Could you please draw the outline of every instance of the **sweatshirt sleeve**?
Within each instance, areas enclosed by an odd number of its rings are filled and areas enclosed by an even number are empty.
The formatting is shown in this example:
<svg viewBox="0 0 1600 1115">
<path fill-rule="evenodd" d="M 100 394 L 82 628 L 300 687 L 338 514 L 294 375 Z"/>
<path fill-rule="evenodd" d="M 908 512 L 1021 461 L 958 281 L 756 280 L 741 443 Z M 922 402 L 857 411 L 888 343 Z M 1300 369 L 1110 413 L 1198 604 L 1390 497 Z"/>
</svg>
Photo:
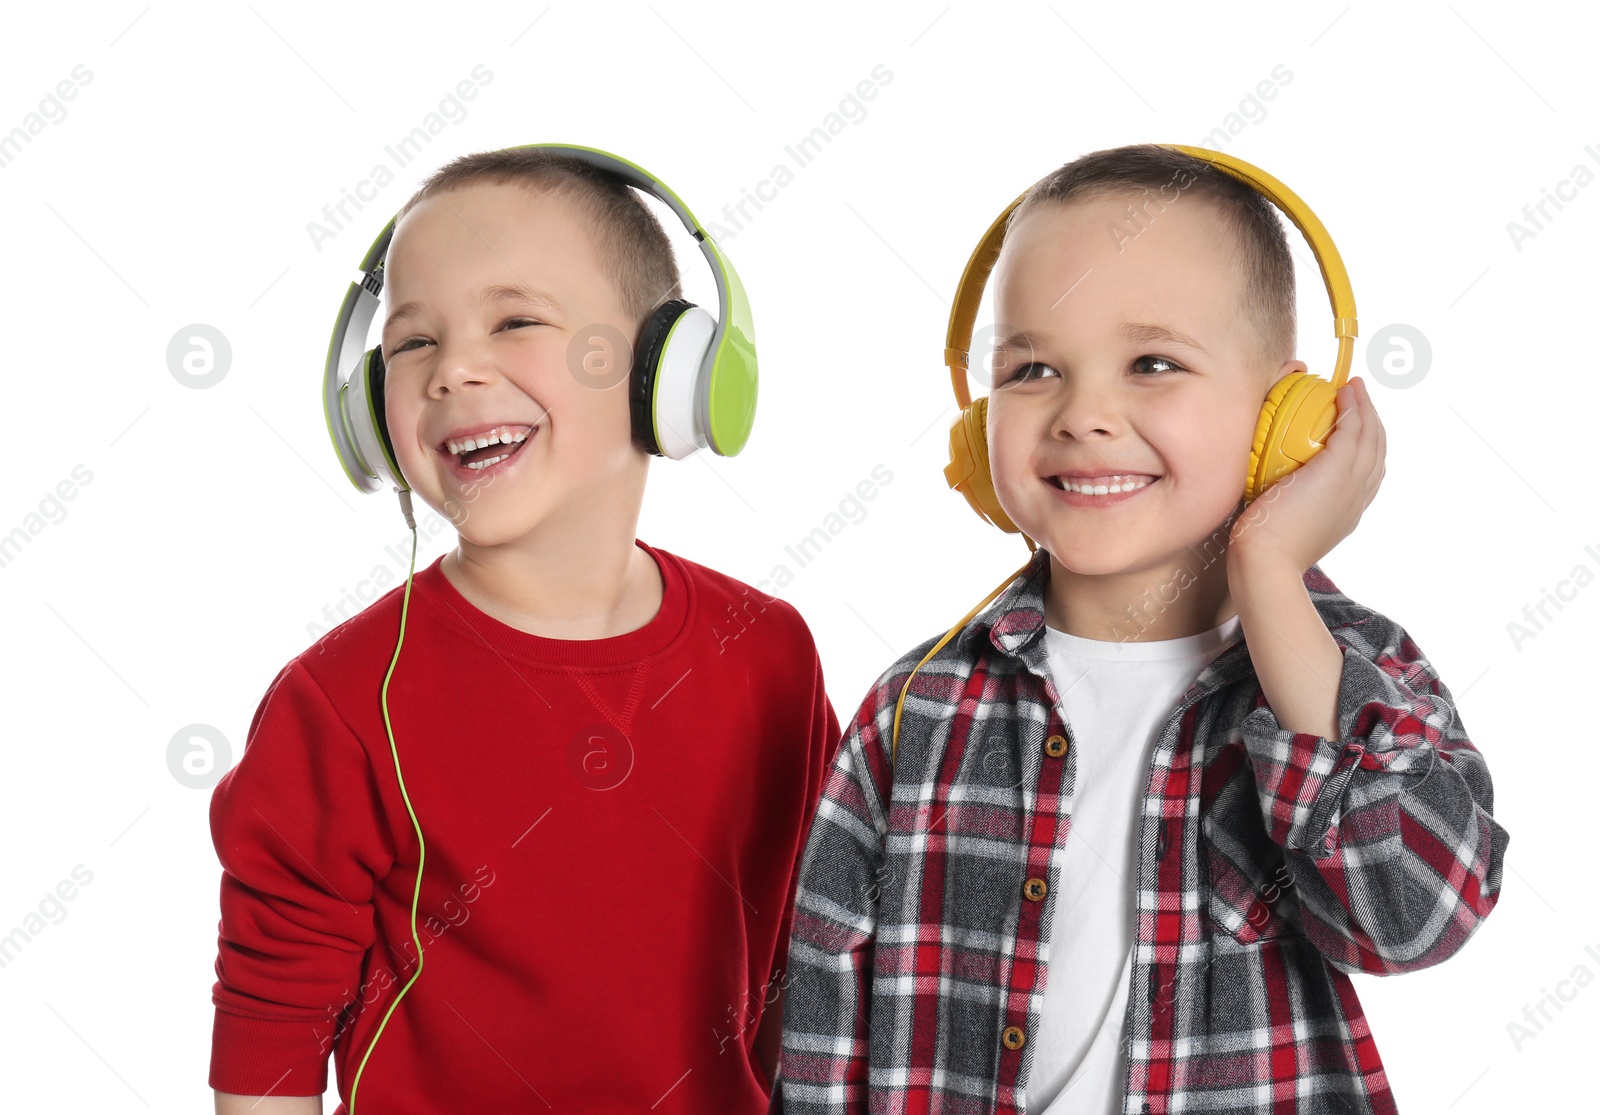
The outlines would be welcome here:
<svg viewBox="0 0 1600 1115">
<path fill-rule="evenodd" d="M 1268 833 L 1285 851 L 1285 862 L 1302 910 L 1304 931 L 1332 966 L 1346 972 L 1397 973 L 1432 966 L 1458 951 L 1497 902 L 1508 833 L 1492 816 L 1492 786 L 1485 759 L 1468 738 L 1451 694 L 1423 653 L 1402 628 L 1380 616 L 1342 631 L 1343 666 L 1337 702 L 1338 740 L 1284 730 L 1264 700 L 1240 722 Z"/>
<path fill-rule="evenodd" d="M 810 826 L 820 803 L 824 782 L 840 740 L 840 728 L 836 714 L 826 691 L 820 660 L 812 649 L 813 678 L 809 714 L 807 772 L 802 827 L 796 838 L 796 851 L 790 872 L 786 904 L 780 922 L 776 951 L 770 969 L 780 990 L 776 995 L 770 993 L 765 996 L 781 1014 L 777 1021 L 781 1026 L 784 995 L 793 977 L 787 967 L 801 865 Z M 769 1112 L 781 1112 L 781 1068 L 774 1078 L 769 1096 Z"/>
<path fill-rule="evenodd" d="M 214 845 L 223 869 L 209 1084 L 214 1090 L 241 1095 L 321 1095 L 327 1087 L 327 1061 L 341 1010 L 356 998 L 365 955 L 374 940 L 374 885 L 395 863 L 395 851 L 367 752 L 298 659 L 282 669 L 256 710 L 240 762 L 217 783 L 209 807 Z"/>
<path fill-rule="evenodd" d="M 785 1115 L 865 1115 L 867 1105 L 868 1032 L 872 965 L 887 826 L 886 810 L 867 755 L 875 750 L 879 777 L 888 778 L 889 749 L 885 739 L 897 692 L 884 701 L 889 686 L 881 679 L 845 731 L 825 781 L 800 868 L 785 994 L 781 1068 L 775 1094 Z"/>
</svg>

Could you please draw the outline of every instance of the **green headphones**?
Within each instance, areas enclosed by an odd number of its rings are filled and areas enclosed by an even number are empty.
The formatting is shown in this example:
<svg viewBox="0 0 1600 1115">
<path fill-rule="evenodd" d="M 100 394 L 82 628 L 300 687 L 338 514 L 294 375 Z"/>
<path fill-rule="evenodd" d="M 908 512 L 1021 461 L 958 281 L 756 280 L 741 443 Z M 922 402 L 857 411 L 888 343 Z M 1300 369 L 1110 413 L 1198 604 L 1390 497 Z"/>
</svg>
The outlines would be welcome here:
<svg viewBox="0 0 1600 1115">
<path fill-rule="evenodd" d="M 629 391 L 634 439 L 649 453 L 679 460 L 706 446 L 722 457 L 738 454 L 745 445 L 753 425 L 757 394 L 757 365 L 750 305 L 733 266 L 679 197 L 663 183 L 636 164 L 598 149 L 568 144 L 528 144 L 514 149 L 537 148 L 566 154 L 604 170 L 669 205 L 696 239 L 712 270 L 719 299 L 718 318 L 684 299 L 672 299 L 657 308 L 641 329 L 630 374 Z M 395 458 L 387 426 L 384 398 L 385 370 L 380 347 L 365 349 L 367 332 L 376 313 L 384 281 L 383 268 L 396 223 L 392 217 L 359 264 L 360 278 L 352 282 L 339 310 L 327 352 L 323 391 L 324 411 L 330 438 L 346 476 L 362 492 L 375 492 L 386 484 L 403 493 L 411 491 Z"/>
</svg>

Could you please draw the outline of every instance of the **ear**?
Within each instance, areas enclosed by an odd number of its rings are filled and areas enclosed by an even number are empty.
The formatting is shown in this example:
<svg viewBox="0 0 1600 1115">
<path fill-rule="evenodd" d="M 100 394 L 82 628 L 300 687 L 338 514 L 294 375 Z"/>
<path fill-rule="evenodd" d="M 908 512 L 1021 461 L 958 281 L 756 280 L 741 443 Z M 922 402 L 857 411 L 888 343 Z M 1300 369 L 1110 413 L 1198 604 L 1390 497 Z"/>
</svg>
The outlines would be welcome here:
<svg viewBox="0 0 1600 1115">
<path fill-rule="evenodd" d="M 1285 377 L 1295 373 L 1309 374 L 1309 367 L 1303 360 L 1293 359 L 1284 362 L 1274 373 L 1261 384 L 1261 396 L 1264 401 L 1273 387 Z"/>
</svg>

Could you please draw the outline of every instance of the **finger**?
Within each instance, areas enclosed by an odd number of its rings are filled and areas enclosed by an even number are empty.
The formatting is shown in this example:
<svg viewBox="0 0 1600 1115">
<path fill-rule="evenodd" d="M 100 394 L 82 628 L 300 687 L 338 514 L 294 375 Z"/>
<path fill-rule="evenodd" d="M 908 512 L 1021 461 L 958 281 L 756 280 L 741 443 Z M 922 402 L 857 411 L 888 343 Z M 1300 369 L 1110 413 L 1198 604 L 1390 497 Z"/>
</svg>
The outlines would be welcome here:
<svg viewBox="0 0 1600 1115">
<path fill-rule="evenodd" d="M 1373 459 L 1381 461 L 1386 451 L 1385 431 L 1371 398 L 1366 380 L 1359 378 L 1355 381 L 1358 385 L 1358 391 L 1362 416 L 1363 439 L 1366 443 L 1363 447 L 1364 452 L 1371 455 Z"/>
<path fill-rule="evenodd" d="M 1386 455 L 1386 431 L 1373 403 L 1364 378 L 1361 382 L 1361 391 L 1364 403 L 1365 416 L 1367 420 L 1365 424 L 1372 436 L 1372 452 L 1380 478 Z"/>
<path fill-rule="evenodd" d="M 1381 459 L 1383 448 L 1383 432 L 1364 379 L 1357 377 L 1351 381 L 1355 393 L 1356 407 L 1361 417 L 1360 455 L 1362 460 L 1376 461 Z"/>
<path fill-rule="evenodd" d="M 1372 413 L 1373 424 L 1377 427 L 1379 442 L 1379 451 L 1380 459 L 1386 459 L 1386 430 L 1382 422 L 1378 417 L 1374 407 Z"/>
<path fill-rule="evenodd" d="M 1374 412 L 1374 421 L 1371 425 L 1373 433 L 1372 466 L 1368 481 L 1370 493 L 1366 502 L 1370 503 L 1378 489 L 1386 472 L 1386 433 L 1381 422 L 1376 420 Z"/>
<path fill-rule="evenodd" d="M 1336 395 L 1337 413 L 1326 440 L 1331 442 L 1338 431 L 1348 431 L 1340 436 L 1340 444 L 1347 440 L 1353 442 L 1359 440 L 1362 423 L 1354 391 L 1348 383 Z"/>
</svg>

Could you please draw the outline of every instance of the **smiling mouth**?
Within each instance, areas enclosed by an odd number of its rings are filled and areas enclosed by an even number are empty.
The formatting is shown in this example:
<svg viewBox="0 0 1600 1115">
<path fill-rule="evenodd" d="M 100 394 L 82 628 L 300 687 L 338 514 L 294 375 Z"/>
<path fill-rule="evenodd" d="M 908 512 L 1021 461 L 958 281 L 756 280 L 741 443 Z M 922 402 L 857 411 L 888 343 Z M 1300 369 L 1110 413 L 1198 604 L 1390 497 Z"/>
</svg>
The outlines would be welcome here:
<svg viewBox="0 0 1600 1115">
<path fill-rule="evenodd" d="M 459 460 L 464 467 L 478 471 L 486 470 L 506 460 L 520 452 L 526 439 L 507 446 L 499 446 L 476 449 L 460 456 Z"/>
<path fill-rule="evenodd" d="M 1119 474 L 1108 477 L 1097 477 L 1090 480 L 1076 481 L 1063 476 L 1049 476 L 1044 479 L 1056 488 L 1088 495 L 1099 495 L 1116 494 L 1140 490 L 1158 481 L 1160 477 L 1147 474 Z"/>
<path fill-rule="evenodd" d="M 505 426 L 476 437 L 448 439 L 439 446 L 439 452 L 453 458 L 458 465 L 478 471 L 490 468 L 516 454 L 537 431 L 537 426 Z"/>
</svg>

